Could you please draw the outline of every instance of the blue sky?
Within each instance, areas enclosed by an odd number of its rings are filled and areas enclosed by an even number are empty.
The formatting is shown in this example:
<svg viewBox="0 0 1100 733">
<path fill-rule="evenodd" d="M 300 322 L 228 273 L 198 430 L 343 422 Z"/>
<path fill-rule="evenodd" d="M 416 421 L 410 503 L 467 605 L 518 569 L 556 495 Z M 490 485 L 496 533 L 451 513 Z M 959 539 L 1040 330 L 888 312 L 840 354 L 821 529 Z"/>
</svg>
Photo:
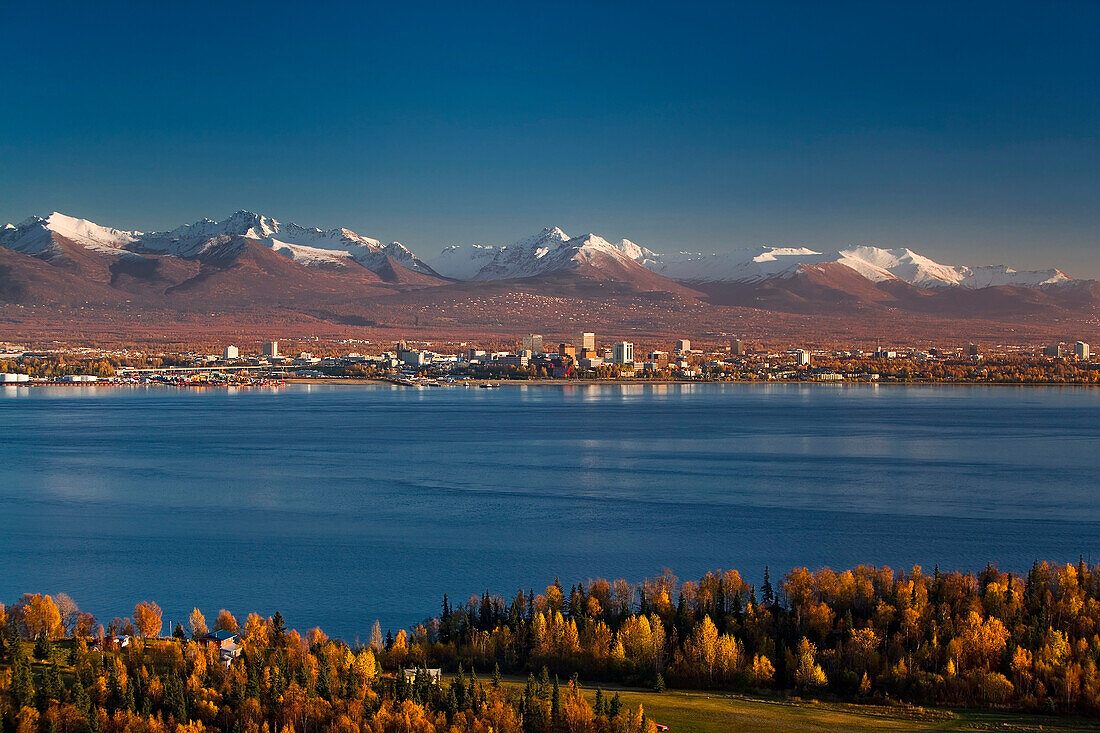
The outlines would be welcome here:
<svg viewBox="0 0 1100 733">
<path fill-rule="evenodd" d="M 381 239 L 399 239 L 426 256 L 453 242 L 509 242 L 547 225 L 632 239 L 657 250 L 718 250 L 763 244 L 834 248 L 855 243 L 911 247 L 944 261 L 1062 267 L 1074 275 L 1100 276 L 1100 3 L 763 3 L 759 4 L 521 3 L 372 4 L 368 3 L 62 3 L 0 2 L 0 93 L 0 222 L 58 210 L 121 228 L 160 229 L 245 208 L 311 226 L 345 226 Z"/>
</svg>

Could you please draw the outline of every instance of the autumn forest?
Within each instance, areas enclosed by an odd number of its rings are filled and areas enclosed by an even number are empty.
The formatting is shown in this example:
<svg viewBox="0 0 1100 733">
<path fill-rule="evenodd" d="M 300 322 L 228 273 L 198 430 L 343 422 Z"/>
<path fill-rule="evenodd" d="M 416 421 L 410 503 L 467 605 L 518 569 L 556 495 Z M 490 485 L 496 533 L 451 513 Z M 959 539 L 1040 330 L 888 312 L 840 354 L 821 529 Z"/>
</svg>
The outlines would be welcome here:
<svg viewBox="0 0 1100 733">
<path fill-rule="evenodd" d="M 288 629 L 281 615 L 237 617 L 223 609 L 210 622 L 195 608 L 186 627 L 164 628 L 161 610 L 153 602 L 138 603 L 131 616 L 102 623 L 64 595 L 27 594 L 0 612 L 0 707 L 5 733 L 102 733 L 222 730 L 237 733 L 304 733 L 308 731 L 655 731 L 643 708 L 630 708 L 600 688 L 627 685 L 661 691 L 672 688 L 733 690 L 757 696 L 798 696 L 866 703 L 985 708 L 1079 715 L 1100 714 L 1100 566 L 1065 564 L 1036 563 L 1025 575 L 1002 572 L 991 566 L 974 573 L 859 567 L 844 571 L 795 569 L 778 578 L 766 570 L 762 585 L 748 584 L 736 570 L 710 572 L 696 581 L 680 581 L 669 570 L 638 583 L 600 579 L 517 592 L 511 599 L 485 592 L 460 604 L 443 595 L 438 614 L 411 629 L 384 634 L 376 623 L 366 644 L 349 645 L 315 628 L 304 634 Z M 233 652 L 227 656 L 218 639 L 230 639 Z M 437 682 L 428 671 L 436 667 L 445 673 Z"/>
</svg>

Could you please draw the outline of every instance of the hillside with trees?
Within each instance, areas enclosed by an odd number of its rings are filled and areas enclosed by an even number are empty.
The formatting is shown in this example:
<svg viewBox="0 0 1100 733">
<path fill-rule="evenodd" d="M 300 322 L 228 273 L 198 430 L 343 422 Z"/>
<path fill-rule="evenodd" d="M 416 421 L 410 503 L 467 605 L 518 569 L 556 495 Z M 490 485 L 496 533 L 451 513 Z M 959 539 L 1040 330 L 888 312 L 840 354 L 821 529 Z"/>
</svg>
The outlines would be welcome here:
<svg viewBox="0 0 1100 733">
<path fill-rule="evenodd" d="M 282 615 L 249 614 L 242 624 L 225 609 L 210 626 L 199 608 L 166 636 L 160 608 L 150 601 L 138 604 L 131 617 L 102 624 L 64 595 L 28 594 L 0 612 L 0 706 L 5 731 L 21 733 L 102 733 L 221 730 L 245 733 L 328 731 L 542 731 L 639 732 L 656 730 L 641 708 L 630 709 L 600 686 L 641 685 L 660 692 L 669 688 L 731 690 L 764 697 L 794 695 L 864 704 L 904 703 L 1095 716 L 1100 712 L 1100 568 L 1081 563 L 1066 565 L 1035 564 L 1023 578 L 989 567 L 978 573 L 903 571 L 863 566 L 846 571 L 794 569 L 774 582 L 767 571 L 758 589 L 734 570 L 710 572 L 698 580 L 681 582 L 668 571 L 637 584 L 599 579 L 565 587 L 557 581 L 542 592 L 519 591 L 510 601 L 487 592 L 455 605 L 444 595 L 440 615 L 410 629 L 384 635 L 376 623 L 367 645 L 350 645 L 314 629 L 304 635 L 286 628 Z M 448 676 L 437 682 L 426 670 L 442 666 Z M 526 685 L 504 683 L 505 674 L 526 677 Z"/>
</svg>

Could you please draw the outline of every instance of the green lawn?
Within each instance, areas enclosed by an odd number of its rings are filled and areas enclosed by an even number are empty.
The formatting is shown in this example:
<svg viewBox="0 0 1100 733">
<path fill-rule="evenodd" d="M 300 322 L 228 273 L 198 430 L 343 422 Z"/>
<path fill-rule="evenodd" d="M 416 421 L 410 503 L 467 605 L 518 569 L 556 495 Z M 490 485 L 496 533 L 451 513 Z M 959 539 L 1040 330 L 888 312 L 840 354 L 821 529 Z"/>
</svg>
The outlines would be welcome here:
<svg viewBox="0 0 1100 733">
<path fill-rule="evenodd" d="M 1019 714 L 859 705 L 792 700 L 770 700 L 716 692 L 668 691 L 660 694 L 647 690 L 611 686 L 604 689 L 605 697 L 618 691 L 624 704 L 634 710 L 641 703 L 649 720 L 670 726 L 670 733 L 769 733 L 833 731 L 1044 731 L 1100 730 L 1100 721 Z M 523 681 L 509 679 L 504 683 L 518 692 L 522 690 Z M 595 689 L 585 685 L 585 693 L 590 701 L 594 701 Z"/>
</svg>

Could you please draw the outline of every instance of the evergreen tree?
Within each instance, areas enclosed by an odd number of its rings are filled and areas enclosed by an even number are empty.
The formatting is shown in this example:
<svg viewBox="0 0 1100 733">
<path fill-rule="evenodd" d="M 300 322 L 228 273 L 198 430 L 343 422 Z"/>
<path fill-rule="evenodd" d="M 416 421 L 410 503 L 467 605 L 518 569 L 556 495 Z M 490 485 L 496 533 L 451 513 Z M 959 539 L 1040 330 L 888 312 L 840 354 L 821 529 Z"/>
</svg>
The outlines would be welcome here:
<svg viewBox="0 0 1100 733">
<path fill-rule="evenodd" d="M 775 594 L 770 579 L 770 568 L 766 565 L 764 573 L 764 582 L 761 588 L 761 598 L 762 602 L 765 607 L 771 607 L 775 602 Z"/>
<path fill-rule="evenodd" d="M 541 670 L 538 685 L 538 692 L 540 699 L 547 700 L 549 699 L 551 693 L 551 689 L 548 668 L 544 665 Z"/>
<path fill-rule="evenodd" d="M 612 719 L 620 715 L 623 708 L 619 693 L 617 691 L 612 698 L 608 706 L 608 717 Z"/>
<path fill-rule="evenodd" d="M 42 679 L 42 689 L 47 699 L 60 702 L 64 701 L 64 689 L 59 668 L 56 663 L 50 665 L 45 668 Z"/>
<path fill-rule="evenodd" d="M 52 656 L 52 645 L 47 637 L 44 633 L 40 633 L 36 638 L 35 644 L 33 650 L 33 657 L 40 660 L 49 660 Z"/>
<path fill-rule="evenodd" d="M 74 684 L 72 690 L 72 702 L 75 707 L 87 720 L 92 712 L 91 707 L 91 700 L 81 682 L 78 678 Z"/>
<path fill-rule="evenodd" d="M 35 694 L 31 669 L 29 661 L 23 656 L 18 656 L 13 659 L 12 672 L 11 692 L 16 709 L 33 706 Z"/>
<path fill-rule="evenodd" d="M 317 652 L 318 671 L 316 689 L 318 696 L 327 701 L 331 701 L 332 697 L 330 669 L 326 654 L 322 651 Z M 398 670 L 400 674 L 403 670 Z"/>
<path fill-rule="evenodd" d="M 451 611 L 447 594 L 444 593 L 441 605 L 441 614 L 438 635 L 439 641 L 444 644 L 450 643 L 452 636 L 452 626 Z"/>
<path fill-rule="evenodd" d="M 183 681 L 173 674 L 168 674 L 167 681 L 165 687 L 165 692 L 164 705 L 168 712 L 174 717 L 177 722 L 184 722 L 188 721 L 187 710 L 186 691 Z"/>
</svg>

